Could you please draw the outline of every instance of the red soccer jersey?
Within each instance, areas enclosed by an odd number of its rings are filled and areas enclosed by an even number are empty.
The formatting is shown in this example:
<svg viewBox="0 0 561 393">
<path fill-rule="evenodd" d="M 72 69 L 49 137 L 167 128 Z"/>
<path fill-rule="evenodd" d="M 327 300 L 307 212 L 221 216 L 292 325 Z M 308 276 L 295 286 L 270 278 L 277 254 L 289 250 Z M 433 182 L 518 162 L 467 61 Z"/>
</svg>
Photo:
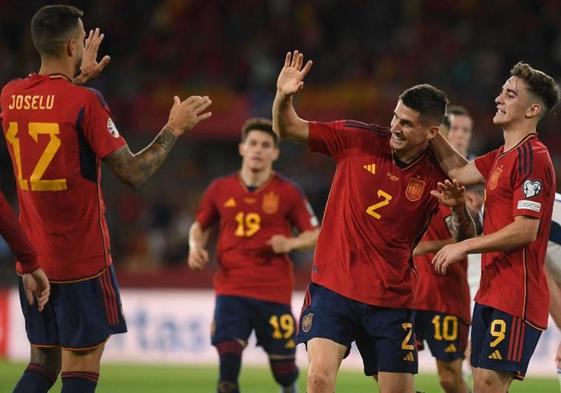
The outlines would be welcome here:
<svg viewBox="0 0 561 393">
<path fill-rule="evenodd" d="M 52 281 L 72 281 L 96 275 L 111 263 L 108 231 L 105 219 L 105 208 L 100 185 L 101 173 L 100 160 L 125 145 L 125 141 L 120 137 L 110 117 L 110 112 L 103 98 L 97 91 L 74 85 L 62 75 L 43 75 L 33 74 L 26 78 L 10 82 L 3 89 L 0 98 L 3 129 L 11 157 L 17 185 L 20 213 L 20 222 L 29 235 L 37 251 L 40 265 Z"/>
<path fill-rule="evenodd" d="M 210 186 L 204 196 L 196 217 L 203 229 L 219 221 L 219 237 L 217 247 L 217 254 L 219 269 L 214 278 L 215 291 L 219 295 L 227 295 L 244 296 L 262 300 L 285 304 L 290 304 L 293 285 L 292 265 L 287 254 L 275 254 L 268 242 L 273 235 L 291 236 L 293 226 L 300 231 L 306 231 L 317 227 L 317 220 L 308 202 L 296 186 L 274 174 L 266 184 L 252 192 L 245 187 L 238 173 L 215 180 Z"/>
<path fill-rule="evenodd" d="M 486 195 L 483 225 L 484 236 L 493 233 L 513 222 L 516 216 L 525 216 L 541 219 L 537 239 L 526 246 L 507 251 L 486 252 L 482 256 L 482 270 L 480 286 L 475 299 L 478 303 L 492 307 L 529 322 L 540 328 L 547 328 L 549 301 L 549 292 L 544 270 L 544 260 L 550 232 L 552 211 L 556 187 L 555 182 L 555 174 L 548 150 L 535 134 L 531 134 L 509 151 L 503 153 L 503 147 L 475 159 L 476 167 L 486 180 Z"/>
<path fill-rule="evenodd" d="M 446 275 L 442 275 L 436 272 L 431 262 L 435 254 L 427 252 L 427 254 L 415 257 L 415 262 L 419 275 L 419 279 L 416 290 L 414 309 L 445 313 L 457 316 L 467 323 L 471 324 L 470 309 L 470 292 L 467 277 L 467 258 L 448 267 Z M 422 241 L 446 240 L 452 237 L 446 224 L 446 220 L 451 216 L 450 208 L 440 204 L 438 211 L 431 220 Z"/>
<path fill-rule="evenodd" d="M 416 276 L 411 251 L 426 229 L 428 223 L 438 206 L 438 200 L 430 195 L 430 190 L 436 188 L 436 183 L 446 178 L 429 149 L 406 167 L 397 164 L 389 144 L 390 133 L 389 129 L 353 121 L 338 121 L 329 123 L 309 122 L 309 146 L 311 150 L 329 155 L 335 159 L 337 164 L 314 257 L 312 272 L 312 281 L 347 297 L 367 304 L 397 308 L 412 308 Z"/>
</svg>

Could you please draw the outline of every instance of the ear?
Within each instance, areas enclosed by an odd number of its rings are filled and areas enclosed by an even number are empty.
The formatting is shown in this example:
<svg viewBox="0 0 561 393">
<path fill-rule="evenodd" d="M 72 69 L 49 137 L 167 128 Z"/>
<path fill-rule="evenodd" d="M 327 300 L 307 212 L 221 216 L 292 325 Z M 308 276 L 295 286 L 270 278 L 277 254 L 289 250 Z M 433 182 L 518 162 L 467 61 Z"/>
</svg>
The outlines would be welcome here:
<svg viewBox="0 0 561 393">
<path fill-rule="evenodd" d="M 66 50 L 68 57 L 73 57 L 74 54 L 76 50 L 76 39 L 72 39 L 68 41 L 66 45 Z"/>
<path fill-rule="evenodd" d="M 241 157 L 242 156 L 243 158 L 244 154 L 244 142 L 240 142 L 238 146 L 238 151 Z"/>
<path fill-rule="evenodd" d="M 530 118 L 537 117 L 535 116 L 541 117 L 544 109 L 542 104 L 538 103 L 534 103 L 530 105 L 525 114 L 526 118 Z"/>
<path fill-rule="evenodd" d="M 440 127 L 435 125 L 426 129 L 426 136 L 428 140 L 429 140 L 435 137 L 439 132 Z"/>
</svg>

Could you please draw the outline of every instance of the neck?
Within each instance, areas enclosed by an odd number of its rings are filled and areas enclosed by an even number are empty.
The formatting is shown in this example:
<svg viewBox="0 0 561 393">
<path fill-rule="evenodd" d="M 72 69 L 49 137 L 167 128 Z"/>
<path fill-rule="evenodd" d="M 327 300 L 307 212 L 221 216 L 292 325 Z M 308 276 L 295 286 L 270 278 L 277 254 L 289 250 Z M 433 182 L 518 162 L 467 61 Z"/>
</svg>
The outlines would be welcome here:
<svg viewBox="0 0 561 393">
<path fill-rule="evenodd" d="M 536 124 L 524 124 L 516 127 L 507 127 L 503 129 L 504 145 L 504 151 L 507 151 L 515 147 L 521 141 L 530 134 L 536 133 Z"/>
<path fill-rule="evenodd" d="M 240 172 L 240 175 L 245 185 L 248 186 L 260 187 L 269 179 L 272 173 L 272 168 L 268 168 L 264 170 L 260 171 L 254 171 L 243 166 Z"/>
<path fill-rule="evenodd" d="M 75 74 L 75 67 L 71 64 L 60 59 L 42 58 L 40 68 L 38 74 L 43 75 L 57 74 L 61 74 L 72 80 Z"/>
<path fill-rule="evenodd" d="M 428 144 L 428 141 L 426 146 L 425 144 L 422 148 L 414 149 L 416 150 L 404 151 L 393 151 L 396 158 L 405 163 L 408 164 L 412 162 L 422 155 L 426 149 Z"/>
</svg>

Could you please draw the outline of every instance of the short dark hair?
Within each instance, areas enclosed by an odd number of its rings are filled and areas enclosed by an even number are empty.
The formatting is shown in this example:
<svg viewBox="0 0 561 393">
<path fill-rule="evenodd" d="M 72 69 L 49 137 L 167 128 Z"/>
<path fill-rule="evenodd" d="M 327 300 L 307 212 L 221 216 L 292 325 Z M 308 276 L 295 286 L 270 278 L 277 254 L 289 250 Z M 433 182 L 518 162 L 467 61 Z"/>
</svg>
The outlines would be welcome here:
<svg viewBox="0 0 561 393">
<path fill-rule="evenodd" d="M 279 142 L 279 138 L 277 134 L 273 130 L 273 128 L 271 120 L 264 118 L 256 118 L 249 118 L 243 125 L 241 131 L 241 138 L 242 142 L 245 141 L 248 135 L 252 131 L 261 131 L 271 135 L 274 141 L 275 146 L 278 146 Z"/>
<path fill-rule="evenodd" d="M 545 73 L 532 67 L 528 64 L 523 62 L 517 62 L 510 71 L 511 75 L 523 79 L 531 93 L 535 94 L 538 98 L 542 100 L 546 107 L 546 113 L 555 107 L 559 101 L 560 97 L 559 87 L 553 78 Z"/>
<path fill-rule="evenodd" d="M 448 100 L 444 92 L 429 84 L 421 84 L 412 87 L 404 91 L 399 97 L 405 106 L 419 112 L 421 120 L 424 121 L 430 120 L 440 124 L 446 111 Z"/>
<path fill-rule="evenodd" d="M 83 11 L 75 7 L 67 5 L 49 5 L 41 8 L 34 15 L 31 21 L 31 32 L 33 43 L 35 47 L 41 56 L 58 57 L 61 53 L 63 43 L 71 38 L 68 34 L 78 27 L 79 20 L 83 15 Z"/>
<path fill-rule="evenodd" d="M 447 114 L 452 115 L 466 116 L 471 118 L 471 116 L 469 112 L 465 107 L 458 105 L 448 105 L 447 110 Z"/>
</svg>

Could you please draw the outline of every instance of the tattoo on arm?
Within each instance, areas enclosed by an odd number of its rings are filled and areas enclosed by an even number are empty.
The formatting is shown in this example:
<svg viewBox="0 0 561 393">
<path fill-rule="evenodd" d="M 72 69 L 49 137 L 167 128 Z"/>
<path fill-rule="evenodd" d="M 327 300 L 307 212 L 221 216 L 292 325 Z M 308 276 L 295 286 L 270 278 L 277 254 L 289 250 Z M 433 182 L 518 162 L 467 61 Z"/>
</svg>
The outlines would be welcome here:
<svg viewBox="0 0 561 393">
<path fill-rule="evenodd" d="M 130 151 L 129 147 L 125 146 L 105 158 L 104 161 L 111 169 L 123 182 L 132 187 L 138 189 L 152 176 L 165 160 L 171 150 L 177 139 L 177 138 L 170 128 L 164 127 L 154 140 L 145 148 L 139 152 L 134 154 Z"/>
<path fill-rule="evenodd" d="M 470 215 L 465 206 L 456 209 L 452 209 L 452 215 L 447 218 L 446 221 L 447 226 L 455 241 L 458 242 L 470 238 L 474 237 L 476 234 L 475 226 L 473 220 Z"/>
</svg>

